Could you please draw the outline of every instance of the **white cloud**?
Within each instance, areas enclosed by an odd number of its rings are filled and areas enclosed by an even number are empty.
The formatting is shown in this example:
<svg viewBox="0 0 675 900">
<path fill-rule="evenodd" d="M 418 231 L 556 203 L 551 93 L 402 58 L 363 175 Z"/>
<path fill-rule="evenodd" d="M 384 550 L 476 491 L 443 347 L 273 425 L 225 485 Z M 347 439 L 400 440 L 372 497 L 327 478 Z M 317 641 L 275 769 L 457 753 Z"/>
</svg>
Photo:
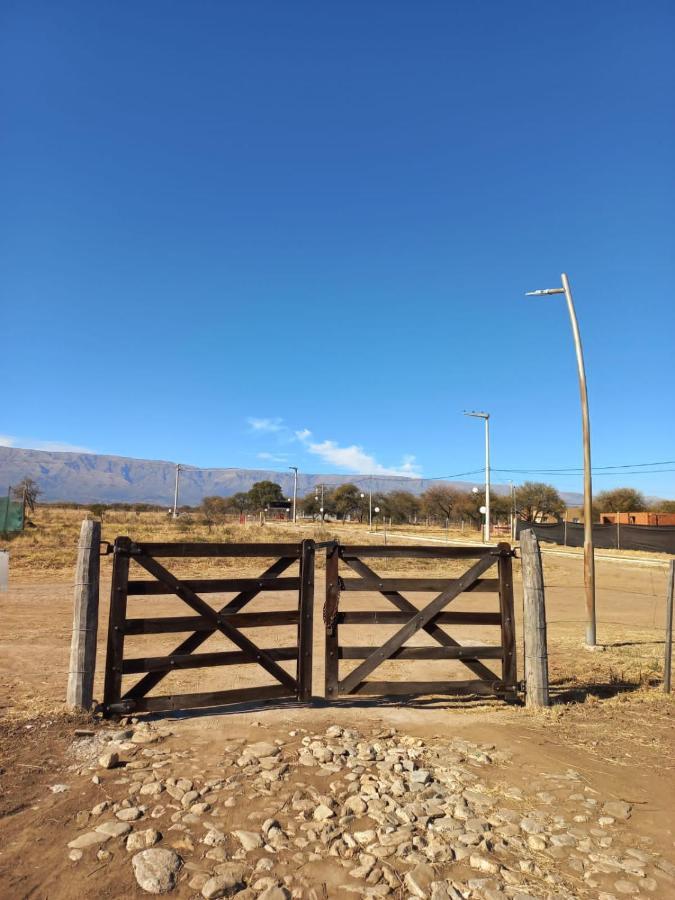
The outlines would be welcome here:
<svg viewBox="0 0 675 900">
<path fill-rule="evenodd" d="M 55 452 L 91 453 L 95 452 L 90 448 L 61 441 L 47 440 L 42 440 L 4 435 L 0 435 L 0 446 L 27 449 L 32 449 Z"/>
<path fill-rule="evenodd" d="M 262 433 L 270 433 L 279 432 L 285 430 L 286 426 L 284 426 L 282 419 L 277 417 L 271 418 L 263 418 L 249 417 L 247 421 L 252 431 Z"/>
<path fill-rule="evenodd" d="M 281 454 L 275 454 L 267 452 L 260 452 L 257 454 L 257 458 L 265 461 L 272 462 L 276 462 L 283 463 L 287 462 L 288 456 Z"/>
<path fill-rule="evenodd" d="M 307 428 L 291 431 L 281 417 L 265 418 L 248 417 L 247 422 L 253 432 L 261 434 L 276 434 L 276 440 L 282 447 L 296 441 L 300 442 L 308 452 L 320 458 L 325 462 L 349 472 L 365 474 L 417 477 L 420 473 L 420 468 L 415 462 L 415 456 L 406 455 L 399 466 L 384 466 L 359 445 L 339 446 L 335 441 L 329 440 L 320 441 L 312 440 L 314 434 Z M 270 462 L 286 463 L 289 455 L 264 451 L 257 454 L 258 458 Z"/>
<path fill-rule="evenodd" d="M 403 476 L 415 477 L 419 475 L 419 467 L 415 463 L 415 457 L 411 455 L 404 456 L 402 464 L 398 467 L 386 467 L 381 464 L 371 455 L 365 452 L 363 448 L 357 445 L 341 447 L 331 440 L 326 440 L 320 443 L 309 443 L 307 447 L 308 451 L 334 466 L 345 469 L 351 472 L 362 474 Z"/>
</svg>

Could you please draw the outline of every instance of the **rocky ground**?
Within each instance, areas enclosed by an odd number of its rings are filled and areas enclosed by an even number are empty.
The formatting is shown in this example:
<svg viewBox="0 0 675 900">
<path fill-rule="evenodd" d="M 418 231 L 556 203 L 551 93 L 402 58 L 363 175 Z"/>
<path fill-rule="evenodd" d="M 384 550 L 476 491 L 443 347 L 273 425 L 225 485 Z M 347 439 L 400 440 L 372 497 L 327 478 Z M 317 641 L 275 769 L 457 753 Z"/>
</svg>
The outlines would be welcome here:
<svg viewBox="0 0 675 900">
<path fill-rule="evenodd" d="M 508 754 L 490 745 L 438 736 L 423 739 L 391 729 L 365 727 L 364 733 L 335 724 L 318 730 L 253 728 L 247 737 L 221 737 L 208 751 L 184 738 L 177 723 L 144 723 L 131 720 L 115 727 L 82 728 L 67 751 L 70 761 L 62 782 L 50 784 L 50 793 L 69 799 L 68 813 L 45 849 L 45 862 L 60 874 L 30 889 L 24 873 L 5 879 L 6 896 L 131 896 L 169 892 L 181 897 L 271 900 L 338 897 L 447 898 L 597 898 L 603 900 L 633 895 L 661 898 L 675 896 L 675 867 L 654 847 L 654 839 L 631 828 L 632 804 L 600 794 L 577 769 L 545 771 L 524 785 L 514 778 Z"/>
</svg>

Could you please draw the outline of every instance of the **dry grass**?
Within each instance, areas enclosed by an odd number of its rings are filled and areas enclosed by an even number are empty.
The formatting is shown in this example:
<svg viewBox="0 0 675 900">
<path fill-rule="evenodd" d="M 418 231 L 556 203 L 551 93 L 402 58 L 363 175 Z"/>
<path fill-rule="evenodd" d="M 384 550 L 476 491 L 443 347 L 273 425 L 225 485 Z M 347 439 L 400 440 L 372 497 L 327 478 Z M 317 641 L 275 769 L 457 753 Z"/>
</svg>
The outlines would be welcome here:
<svg viewBox="0 0 675 900">
<path fill-rule="evenodd" d="M 608 695 L 659 684 L 663 666 L 663 619 L 665 591 L 665 570 L 622 566 L 613 562 L 597 565 L 599 638 L 603 643 L 603 652 L 591 653 L 583 650 L 583 588 L 581 562 L 574 557 L 546 555 L 544 565 L 547 594 L 549 649 L 551 681 L 555 694 L 564 699 L 576 700 L 589 693 Z M 265 526 L 234 523 L 209 525 L 199 516 L 180 517 L 177 521 L 160 512 L 109 511 L 103 516 L 102 539 L 110 542 L 123 533 L 139 541 L 293 542 L 310 537 L 321 543 L 336 537 L 347 543 L 382 544 L 384 533 L 369 534 L 366 524 L 307 524 L 271 523 Z M 10 549 L 12 584 L 68 583 L 72 580 L 83 511 L 53 507 L 41 507 L 33 517 L 35 526 L 3 544 Z M 376 559 L 369 563 L 380 575 L 391 577 L 415 574 L 453 577 L 467 569 L 469 560 Z M 175 574 L 192 577 L 220 573 L 258 574 L 266 563 L 258 559 L 234 559 L 167 560 Z M 520 563 L 515 559 L 516 613 L 520 619 Z M 101 559 L 102 581 L 107 582 L 110 576 L 111 555 Z M 324 568 L 324 555 L 316 553 L 317 569 Z M 414 532 L 421 535 L 431 530 L 420 527 Z M 522 631 L 518 620 L 517 629 L 519 644 Z M 461 539 L 461 532 L 449 536 Z"/>
</svg>

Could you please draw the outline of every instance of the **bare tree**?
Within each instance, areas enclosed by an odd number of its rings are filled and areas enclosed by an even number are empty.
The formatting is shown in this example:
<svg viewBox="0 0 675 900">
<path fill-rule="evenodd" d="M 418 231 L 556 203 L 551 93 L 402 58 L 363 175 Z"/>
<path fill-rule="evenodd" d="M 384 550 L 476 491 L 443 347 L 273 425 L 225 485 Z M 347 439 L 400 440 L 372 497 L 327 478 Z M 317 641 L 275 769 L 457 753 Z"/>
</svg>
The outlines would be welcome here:
<svg viewBox="0 0 675 900">
<path fill-rule="evenodd" d="M 13 494 L 15 499 L 24 501 L 26 507 L 30 512 L 34 512 L 37 501 L 42 492 L 36 482 L 31 478 L 27 476 L 13 488 Z"/>
</svg>

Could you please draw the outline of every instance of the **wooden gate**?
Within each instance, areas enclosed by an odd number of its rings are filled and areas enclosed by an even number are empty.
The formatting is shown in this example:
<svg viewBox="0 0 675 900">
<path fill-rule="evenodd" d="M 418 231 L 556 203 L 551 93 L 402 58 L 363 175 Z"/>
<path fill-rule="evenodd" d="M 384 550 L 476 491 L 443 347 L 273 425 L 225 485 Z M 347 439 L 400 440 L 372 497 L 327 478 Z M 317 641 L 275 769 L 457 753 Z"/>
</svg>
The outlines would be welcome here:
<svg viewBox="0 0 675 900">
<path fill-rule="evenodd" d="M 113 568 L 103 707 L 105 713 L 169 710 L 288 697 L 304 701 L 311 700 L 313 595 L 315 543 L 308 539 L 296 544 L 137 543 L 120 536 L 114 543 Z M 274 685 L 188 694 L 148 696 L 149 692 L 169 673 L 176 670 L 242 664 L 258 664 L 278 682 Z M 160 558 L 277 558 L 256 578 L 185 579 L 177 577 L 159 562 Z M 181 633 L 190 634 L 167 655 L 125 659 L 125 638 L 131 635 Z M 148 598 L 143 607 L 152 605 L 154 595 L 175 595 L 190 608 L 191 616 L 140 617 L 128 618 L 127 599 L 135 594 Z M 262 649 L 243 633 L 244 629 L 297 625 L 296 646 L 285 648 Z M 298 601 L 295 609 L 258 612 L 241 612 L 260 592 L 297 590 Z M 204 642 L 219 631 L 239 649 L 220 652 L 194 653 Z M 224 606 L 215 609 L 201 597 L 205 593 L 236 594 Z M 145 580 L 129 579 L 131 562 L 153 577 Z M 142 674 L 142 678 L 122 694 L 122 677 L 131 674 Z M 296 675 L 291 675 L 278 663 L 287 660 L 296 661 Z M 295 564 L 299 564 L 298 574 L 291 577 L 278 577 Z"/>
<path fill-rule="evenodd" d="M 328 700 L 347 695 L 370 694 L 388 695 L 451 694 L 495 695 L 511 699 L 517 690 L 515 635 L 513 616 L 512 551 L 509 544 L 503 542 L 496 547 L 453 546 L 342 546 L 337 542 L 327 551 L 325 621 L 325 693 Z M 365 680 L 382 662 L 393 660 L 457 660 L 474 675 L 471 681 L 369 681 Z M 364 558 L 450 560 L 478 558 L 471 566 L 457 578 L 414 577 L 384 578 L 364 562 Z M 345 646 L 339 642 L 340 625 L 400 625 L 392 636 L 379 646 Z M 500 627 L 500 641 L 494 645 L 462 645 L 440 625 L 492 625 Z M 451 602 L 465 592 L 492 592 L 498 596 L 499 607 L 494 611 L 444 611 Z M 346 610 L 340 608 L 340 597 L 344 592 L 378 592 L 392 604 L 393 610 Z M 433 592 L 441 592 L 428 604 L 420 608 L 407 599 L 402 592 Z M 437 646 L 404 646 L 405 642 L 421 630 L 433 638 Z M 363 660 L 346 675 L 340 679 L 340 660 Z M 501 675 L 496 674 L 483 663 L 483 659 L 501 660 Z M 340 562 L 360 577 L 354 578 L 341 577 Z M 493 566 L 497 567 L 497 577 L 482 577 Z"/>
</svg>

